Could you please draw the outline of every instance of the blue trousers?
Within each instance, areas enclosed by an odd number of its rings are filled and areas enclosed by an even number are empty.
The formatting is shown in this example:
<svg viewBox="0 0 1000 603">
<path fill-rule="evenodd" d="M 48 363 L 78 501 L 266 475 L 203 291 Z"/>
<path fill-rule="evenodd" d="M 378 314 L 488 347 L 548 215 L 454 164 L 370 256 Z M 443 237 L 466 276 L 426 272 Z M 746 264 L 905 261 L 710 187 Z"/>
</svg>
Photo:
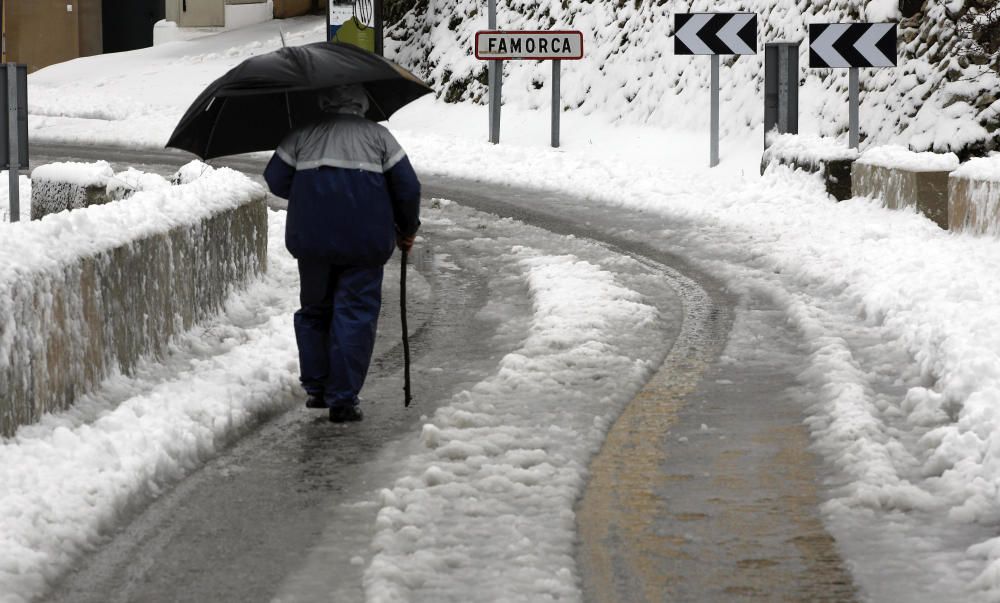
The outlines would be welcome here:
<svg viewBox="0 0 1000 603">
<path fill-rule="evenodd" d="M 299 260 L 301 309 L 295 313 L 294 324 L 300 360 L 301 383 L 309 395 L 322 397 L 329 407 L 357 404 L 359 393 L 363 386 L 371 360 L 381 302 L 383 267 L 339 266 L 323 262 Z"/>
</svg>

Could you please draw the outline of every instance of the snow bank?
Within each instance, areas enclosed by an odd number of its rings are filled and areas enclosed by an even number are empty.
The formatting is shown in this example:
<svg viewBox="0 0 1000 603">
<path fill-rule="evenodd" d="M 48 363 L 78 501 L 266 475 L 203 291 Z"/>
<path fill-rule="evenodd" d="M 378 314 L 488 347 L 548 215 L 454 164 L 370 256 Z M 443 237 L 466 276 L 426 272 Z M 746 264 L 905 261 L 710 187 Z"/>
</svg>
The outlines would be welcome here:
<svg viewBox="0 0 1000 603">
<path fill-rule="evenodd" d="M 142 355 L 162 351 L 172 335 L 215 312 L 232 288 L 264 269 L 266 232 L 263 189 L 235 171 L 223 169 L 208 174 L 190 184 L 139 193 L 129 200 L 56 215 L 4 229 L 0 249 L 0 350 L 0 433 L 9 435 L 17 425 L 37 420 L 43 413 L 68 407 L 77 397 L 115 370 L 128 372 Z"/>
<path fill-rule="evenodd" d="M 858 154 L 857 150 L 849 147 L 843 139 L 789 134 L 772 134 L 767 137 L 770 145 L 765 151 L 762 158 L 762 174 L 773 165 L 785 165 L 811 172 L 819 173 L 823 180 L 827 193 L 836 200 L 846 200 L 852 196 L 852 165 Z"/>
<path fill-rule="evenodd" d="M 887 145 L 868 149 L 858 157 L 857 162 L 861 164 L 913 172 L 950 172 L 957 169 L 960 163 L 958 156 L 953 153 L 940 154 L 929 152 L 915 152 L 899 145 Z"/>
<path fill-rule="evenodd" d="M 599 446 L 609 422 L 621 408 L 613 402 L 622 376 L 636 381 L 651 368 L 620 343 L 621 334 L 645 328 L 658 317 L 655 309 L 640 302 L 639 294 L 616 283 L 613 275 L 573 256 L 546 256 L 531 248 L 514 247 L 506 257 L 524 270 L 532 298 L 533 314 L 528 336 L 519 349 L 501 359 L 498 372 L 439 409 L 422 430 L 422 449 L 407 459 L 403 477 L 382 492 L 374 542 L 376 553 L 364 576 L 366 599 L 373 602 L 420 600 L 454 600 L 457 593 L 480 593 L 470 600 L 516 601 L 575 600 L 580 594 L 573 556 L 575 533 L 573 505 L 585 483 L 586 463 Z"/>
<path fill-rule="evenodd" d="M 811 369 L 804 375 L 811 427 L 827 463 L 834 468 L 825 516 L 863 592 L 891 592 L 874 600 L 995 600 L 1000 594 L 1000 571 L 986 567 L 992 558 L 1000 562 L 1000 544 L 992 542 L 969 551 L 966 546 L 988 541 L 993 535 L 975 529 L 976 524 L 995 525 L 1000 476 L 994 452 L 1000 441 L 1000 341 L 998 337 L 1000 286 L 1000 241 L 953 235 L 912 212 L 891 212 L 862 199 L 833 203 L 816 180 L 778 166 L 761 179 L 676 171 L 609 156 L 599 163 L 571 153 L 463 142 L 460 149 L 432 135 L 397 135 L 420 171 L 460 176 L 499 186 L 514 182 L 575 196 L 581 206 L 592 204 L 646 213 L 651 229 L 635 236 L 654 241 L 726 278 L 731 290 L 764 293 L 772 297 L 797 327 L 808 349 Z M 865 547 L 855 547 L 850 526 L 869 521 L 863 535 L 877 532 L 887 513 L 917 536 L 888 542 L 881 555 L 865 557 Z M 951 551 L 964 572 L 982 576 L 975 589 L 955 577 L 956 565 L 937 563 L 943 546 L 955 534 L 973 532 L 973 539 Z"/>
<path fill-rule="evenodd" d="M 818 165 L 826 161 L 855 160 L 858 156 L 858 150 L 849 147 L 844 139 L 806 135 L 788 134 L 772 134 L 767 137 L 769 145 L 765 153 L 765 159 L 772 157 L 792 159 L 814 165 Z"/>
<path fill-rule="evenodd" d="M 109 163 L 104 160 L 92 163 L 72 162 L 60 162 L 43 165 L 35 168 L 31 173 L 32 180 L 36 182 L 44 182 L 42 181 L 65 183 L 80 187 L 105 187 L 114 173 Z"/>
<path fill-rule="evenodd" d="M 32 171 L 33 193 L 30 204 L 32 219 L 39 219 L 47 215 L 67 210 L 83 208 L 125 198 L 139 191 L 161 189 L 170 185 L 169 181 L 159 175 L 142 172 L 131 167 L 122 172 L 114 173 L 110 164 L 104 160 L 92 163 L 60 162 L 39 166 Z M 182 174 L 201 174 L 202 162 L 194 161 L 183 167 L 174 178 L 179 182 L 191 180 Z"/>
<path fill-rule="evenodd" d="M 5 170 L 0 172 L 0 232 L 6 227 L 10 226 L 9 173 Z M 19 215 L 20 222 L 26 222 L 30 220 L 31 198 L 31 184 L 30 179 L 22 174 L 19 178 Z M 0 240 L 2 240 L 2 235 L 0 235 Z"/>
<path fill-rule="evenodd" d="M 952 177 L 973 180 L 977 180 L 987 182 L 1000 183 L 1000 152 L 989 157 L 973 159 L 964 163 L 951 174 Z"/>
<path fill-rule="evenodd" d="M 161 189 L 170 186 L 171 182 L 159 175 L 140 171 L 130 167 L 125 171 L 116 173 L 107 180 L 106 189 L 108 196 L 112 199 L 121 199 L 128 197 L 137 192 Z"/>
</svg>

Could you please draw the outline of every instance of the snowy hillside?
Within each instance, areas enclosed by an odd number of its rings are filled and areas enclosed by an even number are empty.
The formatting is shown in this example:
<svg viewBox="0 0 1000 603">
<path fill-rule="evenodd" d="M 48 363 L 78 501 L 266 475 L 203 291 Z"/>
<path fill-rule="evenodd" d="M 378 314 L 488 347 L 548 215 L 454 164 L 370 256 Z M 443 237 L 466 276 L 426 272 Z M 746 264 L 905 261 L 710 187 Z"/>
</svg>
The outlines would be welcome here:
<svg viewBox="0 0 1000 603">
<path fill-rule="evenodd" d="M 894 0 L 827 0 L 819 3 L 802 0 L 756 0 L 712 2 L 708 0 L 499 0 L 497 26 L 501 29 L 578 29 L 584 32 L 586 55 L 583 61 L 565 62 L 562 82 L 564 107 L 605 114 L 612 120 L 663 126 L 680 125 L 699 130 L 707 126 L 709 58 L 673 55 L 673 13 L 747 11 L 759 14 L 761 51 L 756 57 L 724 58 L 722 75 L 723 133 L 740 136 L 763 124 L 763 43 L 802 40 L 801 62 L 803 77 L 801 128 L 803 132 L 836 135 L 847 130 L 847 70 L 809 70 L 808 65 L 808 23 L 900 20 L 900 67 L 862 71 L 861 135 L 880 143 L 907 144 L 916 150 L 950 150 L 966 156 L 1000 148 L 996 129 L 1000 124 L 999 77 L 961 58 L 962 42 L 955 34 L 957 17 L 964 0 L 904 2 L 908 13 L 921 4 L 921 10 L 905 19 Z M 485 67 L 471 53 L 474 31 L 487 28 L 484 0 L 389 0 L 388 17 L 396 20 L 386 52 L 425 77 L 446 101 L 485 101 Z M 547 63 L 514 60 L 505 66 L 504 103 L 523 108 L 548 107 L 551 70 Z"/>
</svg>

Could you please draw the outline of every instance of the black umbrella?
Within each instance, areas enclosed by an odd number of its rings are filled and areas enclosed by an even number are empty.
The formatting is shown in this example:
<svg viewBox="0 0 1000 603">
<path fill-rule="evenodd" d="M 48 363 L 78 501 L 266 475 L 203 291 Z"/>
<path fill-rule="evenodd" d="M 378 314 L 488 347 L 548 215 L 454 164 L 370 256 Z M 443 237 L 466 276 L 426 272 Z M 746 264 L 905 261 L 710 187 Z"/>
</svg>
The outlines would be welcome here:
<svg viewBox="0 0 1000 603">
<path fill-rule="evenodd" d="M 194 102 L 179 122 L 166 146 L 189 151 L 204 159 L 249 152 L 273 150 L 293 127 L 317 118 L 320 113 L 315 93 L 338 86 L 362 83 L 371 101 L 366 117 L 376 121 L 384 121 L 401 107 L 433 90 L 407 70 L 384 58 L 348 44 L 320 42 L 302 46 L 288 47 L 247 59 L 208 86 Z"/>
</svg>

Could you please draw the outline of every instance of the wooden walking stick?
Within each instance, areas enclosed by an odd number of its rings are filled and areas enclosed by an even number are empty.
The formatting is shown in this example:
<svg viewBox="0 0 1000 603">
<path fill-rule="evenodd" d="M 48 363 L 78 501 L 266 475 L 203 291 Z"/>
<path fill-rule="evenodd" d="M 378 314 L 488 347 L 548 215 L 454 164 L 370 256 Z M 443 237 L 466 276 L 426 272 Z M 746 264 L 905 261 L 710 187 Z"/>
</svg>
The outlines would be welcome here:
<svg viewBox="0 0 1000 603">
<path fill-rule="evenodd" d="M 408 408 L 412 400 L 411 393 L 410 370 L 410 354 L 407 323 L 406 308 L 406 276 L 408 252 L 402 250 L 401 261 L 400 292 L 400 299 L 404 363 L 404 406 Z"/>
</svg>

